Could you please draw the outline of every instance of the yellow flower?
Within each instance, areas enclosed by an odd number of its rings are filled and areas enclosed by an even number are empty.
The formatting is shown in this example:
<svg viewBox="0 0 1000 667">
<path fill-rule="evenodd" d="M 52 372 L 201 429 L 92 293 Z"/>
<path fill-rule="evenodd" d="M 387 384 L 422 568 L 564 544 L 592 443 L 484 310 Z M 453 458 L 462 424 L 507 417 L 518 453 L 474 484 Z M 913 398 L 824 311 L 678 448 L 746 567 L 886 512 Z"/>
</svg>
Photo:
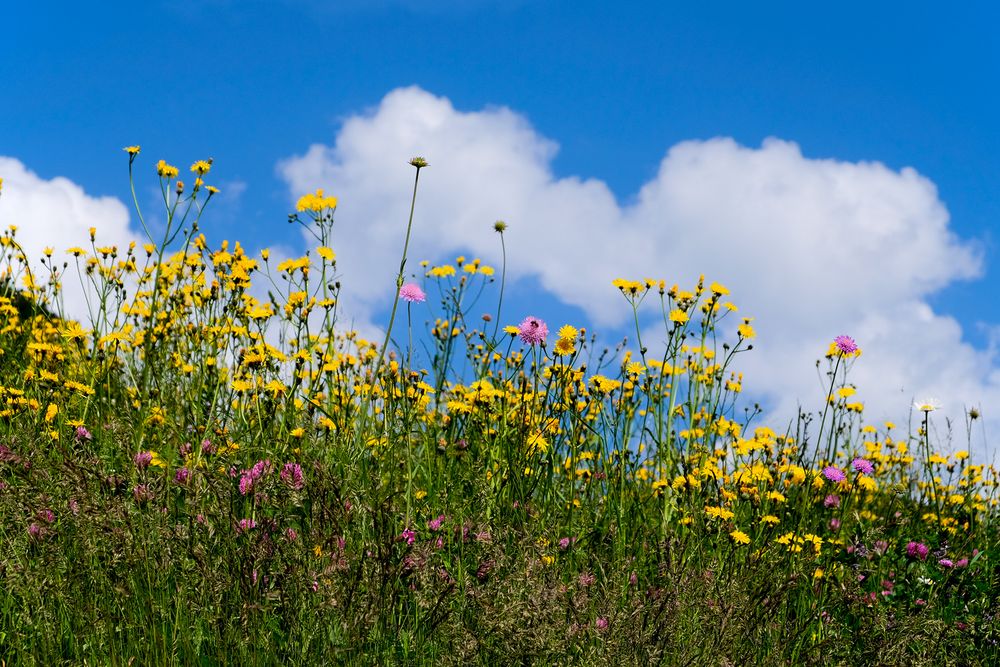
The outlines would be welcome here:
<svg viewBox="0 0 1000 667">
<path fill-rule="evenodd" d="M 189 170 L 199 176 L 202 176 L 210 171 L 211 165 L 210 161 L 199 160 L 192 164 Z"/>
<path fill-rule="evenodd" d="M 326 208 L 336 208 L 338 201 L 336 197 L 332 196 L 326 197 L 323 189 L 317 189 L 315 193 L 309 193 L 301 197 L 298 201 L 296 207 L 299 212 L 306 211 L 320 212 Z"/>
<path fill-rule="evenodd" d="M 686 323 L 689 319 L 689 317 L 685 311 L 678 309 L 673 309 L 669 315 L 670 321 L 678 324 L 682 324 Z"/>
<path fill-rule="evenodd" d="M 572 339 L 562 338 L 558 338 L 554 348 L 554 353 L 558 356 L 572 354 L 575 350 L 574 344 Z"/>
<path fill-rule="evenodd" d="M 326 246 L 321 246 L 317 249 L 317 253 L 324 259 L 331 262 L 335 260 L 335 255 L 334 251 L 330 248 Z"/>
<path fill-rule="evenodd" d="M 780 520 L 777 516 L 771 515 L 765 515 L 760 518 L 760 523 L 766 523 L 764 524 L 774 525 L 779 524 Z"/>
<path fill-rule="evenodd" d="M 156 166 L 158 175 L 165 178 L 176 178 L 180 171 L 175 167 L 166 163 L 164 160 L 159 160 Z"/>
<path fill-rule="evenodd" d="M 710 517 L 719 518 L 725 520 L 733 518 L 735 513 L 722 507 L 707 506 L 705 509 L 705 513 Z"/>
<path fill-rule="evenodd" d="M 730 536 L 737 545 L 749 544 L 751 540 L 747 534 L 739 530 L 735 530 L 729 533 Z"/>
<path fill-rule="evenodd" d="M 141 148 L 139 145 L 131 145 L 133 146 L 128 146 L 123 149 L 126 152 L 131 156 L 137 155 L 140 152 Z"/>
<path fill-rule="evenodd" d="M 576 338 L 578 334 L 578 330 L 574 327 L 568 324 L 561 327 L 558 332 L 558 337 L 572 340 Z"/>
<path fill-rule="evenodd" d="M 709 288 L 712 293 L 718 296 L 726 295 L 730 293 L 728 289 L 722 285 L 716 282 L 711 283 Z"/>
<path fill-rule="evenodd" d="M 417 500 L 421 500 L 427 496 L 427 491 L 420 489 L 422 490 L 417 490 L 414 495 Z"/>
</svg>

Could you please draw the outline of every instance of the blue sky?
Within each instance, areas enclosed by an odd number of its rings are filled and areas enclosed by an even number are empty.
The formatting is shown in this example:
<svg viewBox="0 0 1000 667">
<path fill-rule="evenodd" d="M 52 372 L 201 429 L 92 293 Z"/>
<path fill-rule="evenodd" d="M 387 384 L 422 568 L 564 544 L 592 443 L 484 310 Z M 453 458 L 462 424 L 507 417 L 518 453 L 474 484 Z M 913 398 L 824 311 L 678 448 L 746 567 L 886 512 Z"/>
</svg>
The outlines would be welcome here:
<svg viewBox="0 0 1000 667">
<path fill-rule="evenodd" d="M 831 159 L 846 163 L 876 161 L 895 171 L 910 166 L 935 185 L 951 220 L 946 232 L 974 245 L 982 260 L 979 279 L 948 278 L 919 296 L 937 314 L 956 317 L 962 340 L 984 350 L 1000 317 L 993 296 L 998 286 L 994 224 L 1000 214 L 996 183 L 1000 180 L 1000 61 L 991 33 L 999 12 L 983 2 L 945 8 L 939 3 L 637 3 L 459 0 L 423 4 L 414 0 L 243 2 L 210 0 L 196 3 L 64 3 L 59 12 L 22 2 L 6 10 L 0 29 L 0 155 L 17 159 L 44 180 L 61 175 L 82 186 L 89 196 L 109 195 L 127 201 L 124 144 L 142 143 L 144 157 L 185 165 L 206 155 L 215 157 L 214 175 L 226 194 L 205 228 L 214 238 L 237 237 L 252 245 L 302 245 L 300 236 L 284 222 L 294 193 L 276 166 L 316 144 L 332 145 L 345 119 L 374 113 L 389 92 L 410 85 L 449 101 L 459 113 L 508 108 L 559 149 L 548 164 L 555 176 L 601 180 L 624 208 L 636 202 L 640 187 L 654 179 L 668 150 L 679 142 L 727 137 L 754 149 L 770 136 L 797 143 L 805 159 Z M 524 275 L 521 297 L 539 288 L 539 278 Z M 406 190 L 410 183 L 387 174 L 384 188 Z"/>
</svg>

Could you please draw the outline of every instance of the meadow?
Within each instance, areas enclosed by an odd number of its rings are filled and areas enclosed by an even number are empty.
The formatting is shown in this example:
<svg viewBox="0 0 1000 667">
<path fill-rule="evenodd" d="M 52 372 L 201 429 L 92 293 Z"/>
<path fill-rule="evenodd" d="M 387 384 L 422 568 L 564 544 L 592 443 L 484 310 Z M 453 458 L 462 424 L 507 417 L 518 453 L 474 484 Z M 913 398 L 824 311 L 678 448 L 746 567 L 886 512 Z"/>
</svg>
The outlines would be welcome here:
<svg viewBox="0 0 1000 667">
<path fill-rule="evenodd" d="M 441 265 L 407 260 L 414 219 L 400 221 L 401 263 L 387 269 L 386 293 L 396 295 L 381 340 L 367 340 L 338 320 L 341 285 L 337 267 L 336 197 L 320 191 L 303 195 L 289 219 L 312 240 L 305 256 L 276 260 L 266 250 L 250 256 L 239 242 L 210 243 L 201 230 L 212 211 L 211 161 L 195 161 L 187 174 L 162 160 L 152 165 L 133 145 L 125 149 L 136 214 L 149 242 L 105 247 L 94 229 L 87 247 L 46 248 L 41 258 L 27 258 L 12 220 L 0 238 L 0 658 L 7 665 L 583 664 L 690 665 L 799 664 L 983 665 L 999 663 L 997 469 L 970 457 L 975 410 L 951 439 L 934 438 L 935 402 L 914 404 L 912 426 L 867 422 L 849 371 L 865 361 L 859 343 L 843 332 L 831 332 L 828 349 L 818 349 L 828 390 L 790 424 L 762 424 L 749 379 L 731 369 L 738 355 L 751 354 L 756 332 L 725 286 L 703 279 L 682 288 L 665 279 L 627 276 L 610 283 L 636 322 L 635 335 L 609 350 L 577 323 L 555 323 L 504 304 L 505 268 L 463 256 Z M 148 225 L 135 191 L 154 182 L 162 191 L 161 223 Z M 67 317 L 64 283 L 81 281 L 89 318 Z M 661 339 L 643 341 L 639 310 L 662 316 Z M 413 206 L 417 199 L 427 161 L 414 157 Z M 497 244 L 517 229 L 496 221 Z"/>
</svg>

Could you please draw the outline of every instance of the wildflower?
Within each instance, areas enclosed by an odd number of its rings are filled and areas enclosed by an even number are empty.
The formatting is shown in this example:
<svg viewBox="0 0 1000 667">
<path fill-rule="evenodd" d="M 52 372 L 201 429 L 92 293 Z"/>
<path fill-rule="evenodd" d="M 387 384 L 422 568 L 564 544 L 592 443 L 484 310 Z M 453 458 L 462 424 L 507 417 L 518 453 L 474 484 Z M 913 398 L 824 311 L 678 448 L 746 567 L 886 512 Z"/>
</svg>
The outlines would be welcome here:
<svg viewBox="0 0 1000 667">
<path fill-rule="evenodd" d="M 846 476 L 844 472 L 838 468 L 833 466 L 828 466 L 823 469 L 822 473 L 825 478 L 831 482 L 837 483 L 845 480 Z"/>
<path fill-rule="evenodd" d="M 864 474 L 872 474 L 874 467 L 872 463 L 866 459 L 862 458 L 855 458 L 852 462 L 853 468 L 858 472 Z"/>
<path fill-rule="evenodd" d="M 191 473 L 187 468 L 183 467 L 176 471 L 174 478 L 174 483 L 181 485 L 185 485 L 188 481 L 190 477 Z"/>
<path fill-rule="evenodd" d="M 33 523 L 29 525 L 28 530 L 29 536 L 33 539 L 39 539 L 42 535 L 42 528 L 37 523 Z"/>
<path fill-rule="evenodd" d="M 140 152 L 141 148 L 139 145 L 131 145 L 133 146 L 128 146 L 123 149 L 126 152 L 131 156 L 135 156 Z"/>
<path fill-rule="evenodd" d="M 423 303 L 426 299 L 426 295 L 420 287 L 414 283 L 407 283 L 402 286 L 399 291 L 399 297 L 401 298 L 409 303 Z"/>
<path fill-rule="evenodd" d="M 559 548 L 564 551 L 568 549 L 571 545 L 575 538 L 566 537 L 559 539 Z"/>
<path fill-rule="evenodd" d="M 134 460 L 136 467 L 140 470 L 146 469 L 149 465 L 153 458 L 152 452 L 146 451 L 140 451 L 135 455 Z"/>
<path fill-rule="evenodd" d="M 92 439 L 92 434 L 83 426 L 77 426 L 75 430 L 75 436 L 78 441 L 88 441 Z"/>
<path fill-rule="evenodd" d="M 424 157 L 416 156 L 410 159 L 409 164 L 419 169 L 429 166 L 427 161 Z"/>
<path fill-rule="evenodd" d="M 402 532 L 398 538 L 399 541 L 405 541 L 407 545 L 411 545 L 415 542 L 416 536 L 416 532 L 408 528 Z"/>
<path fill-rule="evenodd" d="M 839 508 L 841 500 L 838 496 L 834 494 L 830 494 L 825 497 L 824 502 L 824 506 L 827 508 Z"/>
<path fill-rule="evenodd" d="M 290 527 L 286 529 L 285 534 L 286 538 L 289 542 L 293 542 L 297 540 L 298 536 L 297 531 L 293 528 Z"/>
<path fill-rule="evenodd" d="M 176 178 L 180 171 L 175 167 L 166 163 L 164 160 L 159 160 L 157 164 L 157 174 L 162 177 L 167 178 Z"/>
<path fill-rule="evenodd" d="M 829 526 L 830 530 L 835 532 L 840 529 L 841 524 L 840 520 L 836 518 L 831 518 L 829 522 Z"/>
<path fill-rule="evenodd" d="M 502 234 L 507 228 L 507 223 L 502 220 L 497 220 L 494 224 L 494 230 L 497 232 Z"/>
<path fill-rule="evenodd" d="M 296 463 L 286 463 L 281 470 L 280 477 L 283 482 L 294 490 L 301 490 L 304 486 L 303 472 L 301 466 Z"/>
<path fill-rule="evenodd" d="M 428 521 L 427 526 L 430 531 L 437 532 L 441 528 L 446 517 L 442 514 L 436 518 Z"/>
<path fill-rule="evenodd" d="M 518 326 L 518 334 L 522 342 L 532 345 L 544 343 L 548 333 L 547 325 L 541 320 L 532 316 L 528 316 Z"/>
<path fill-rule="evenodd" d="M 250 518 L 245 518 L 240 520 L 237 524 L 237 534 L 241 534 L 249 531 L 257 527 L 257 523 L 254 519 Z"/>
<path fill-rule="evenodd" d="M 210 171 L 211 167 L 211 161 L 199 160 L 192 164 L 190 168 L 190 172 L 197 174 L 198 176 L 202 176 Z"/>
<path fill-rule="evenodd" d="M 834 338 L 834 344 L 841 355 L 851 355 L 857 352 L 859 349 L 854 339 L 849 336 L 841 335 Z"/>
<path fill-rule="evenodd" d="M 913 404 L 913 409 L 927 413 L 943 408 L 942 404 L 934 398 L 925 398 L 927 399 L 915 401 Z"/>
<path fill-rule="evenodd" d="M 586 572 L 579 574 L 578 583 L 582 588 L 586 588 L 592 585 L 596 581 L 596 577 L 595 575 Z"/>
<path fill-rule="evenodd" d="M 749 544 L 751 540 L 747 534 L 739 530 L 735 530 L 729 533 L 730 536 L 737 545 Z"/>
<path fill-rule="evenodd" d="M 600 631 L 607 629 L 608 625 L 608 620 L 603 617 L 598 617 L 595 622 L 595 628 Z"/>
<path fill-rule="evenodd" d="M 906 551 L 908 557 L 922 560 L 926 560 L 929 550 L 928 546 L 919 542 L 912 541 L 907 544 Z"/>
<path fill-rule="evenodd" d="M 938 564 L 942 567 L 948 569 L 954 567 L 955 565 L 953 561 L 947 558 L 943 558 L 938 561 Z"/>
<path fill-rule="evenodd" d="M 142 505 L 149 501 L 154 497 L 148 486 L 144 484 L 140 484 L 133 488 L 133 496 L 136 503 Z"/>
</svg>

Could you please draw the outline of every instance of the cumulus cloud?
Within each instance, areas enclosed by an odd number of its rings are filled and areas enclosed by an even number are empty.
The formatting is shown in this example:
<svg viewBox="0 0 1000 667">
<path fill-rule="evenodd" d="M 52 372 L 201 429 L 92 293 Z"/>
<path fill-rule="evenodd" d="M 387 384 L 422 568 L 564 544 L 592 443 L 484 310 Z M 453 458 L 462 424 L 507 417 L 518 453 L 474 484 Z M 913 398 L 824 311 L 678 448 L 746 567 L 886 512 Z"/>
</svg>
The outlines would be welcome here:
<svg viewBox="0 0 1000 667">
<path fill-rule="evenodd" d="M 71 258 L 64 253 L 66 249 L 73 246 L 90 247 L 89 227 L 98 228 L 98 242 L 102 245 L 117 245 L 122 254 L 130 242 L 139 239 L 130 227 L 128 209 L 118 198 L 106 196 L 96 197 L 89 195 L 78 185 L 63 176 L 44 180 L 15 158 L 0 156 L 0 178 L 4 179 L 3 190 L 0 196 L 0 226 L 17 225 L 17 239 L 33 263 L 33 268 L 37 273 L 41 268 L 38 262 L 46 246 L 54 249 L 53 257 L 59 264 Z M 87 318 L 87 308 L 82 287 L 71 264 L 63 281 L 65 306 L 67 315 L 78 318 Z M 47 270 L 38 275 L 47 276 Z"/>
<path fill-rule="evenodd" d="M 597 326 L 621 326 L 630 313 L 609 283 L 614 277 L 659 277 L 689 285 L 702 273 L 729 286 L 743 314 L 752 315 L 759 335 L 754 351 L 740 360 L 748 374 L 745 386 L 767 401 L 776 417 L 792 416 L 798 403 L 810 408 L 823 401 L 814 363 L 836 334 L 853 334 L 865 351 L 852 372 L 871 419 L 904 416 L 913 396 L 936 395 L 958 416 L 963 406 L 1000 404 L 1000 375 L 993 349 L 977 349 L 963 340 L 960 323 L 931 309 L 927 298 L 953 282 L 980 277 L 984 259 L 976 243 L 956 237 L 934 184 L 910 167 L 897 171 L 879 163 L 807 158 L 796 143 L 769 138 L 759 147 L 745 147 L 728 138 L 683 142 L 668 149 L 657 173 L 628 204 L 619 202 L 603 181 L 582 177 L 556 178 L 551 167 L 558 145 L 537 133 L 523 116 L 502 107 L 467 112 L 456 110 L 448 100 L 412 86 L 389 93 L 376 108 L 346 119 L 331 145 L 318 144 L 278 165 L 293 195 L 322 186 L 342 196 L 338 216 L 338 254 L 352 310 L 363 318 L 386 302 L 408 212 L 412 168 L 405 163 L 410 155 L 424 155 L 432 165 L 422 176 L 411 256 L 440 258 L 468 250 L 496 263 L 500 256 L 491 222 L 499 218 L 508 221 L 508 272 L 515 277 L 532 277 L 560 301 L 582 308 Z"/>
</svg>

